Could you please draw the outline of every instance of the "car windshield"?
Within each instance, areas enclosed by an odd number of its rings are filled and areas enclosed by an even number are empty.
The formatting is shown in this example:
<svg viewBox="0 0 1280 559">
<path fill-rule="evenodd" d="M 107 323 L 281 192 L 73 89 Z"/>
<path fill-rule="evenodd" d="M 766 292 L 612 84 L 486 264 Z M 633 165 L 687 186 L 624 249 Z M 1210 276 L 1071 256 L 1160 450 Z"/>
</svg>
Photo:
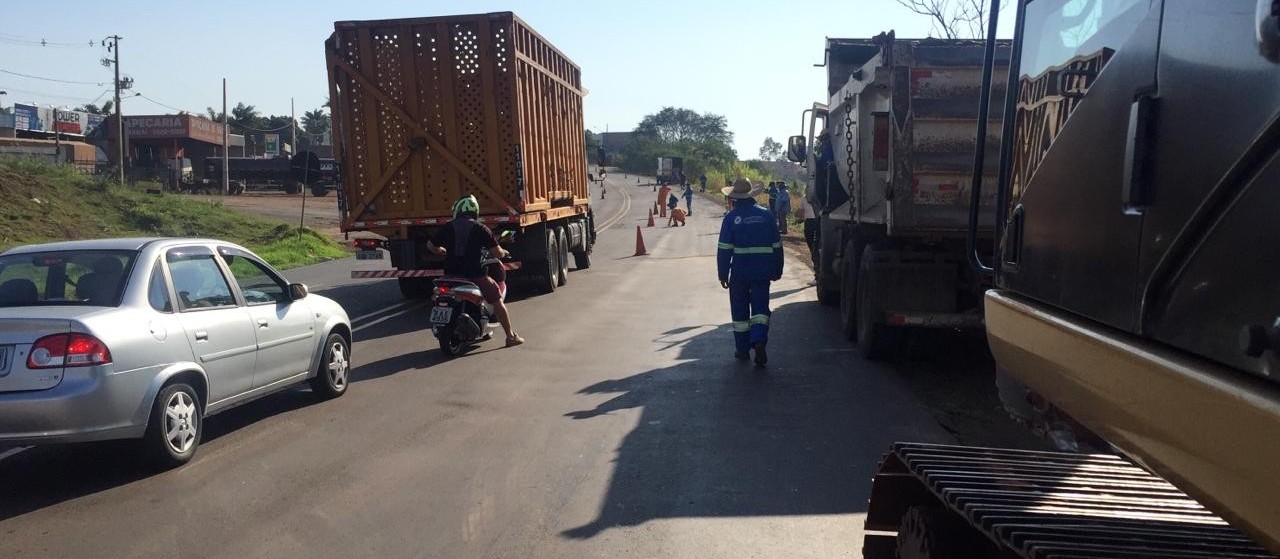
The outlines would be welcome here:
<svg viewBox="0 0 1280 559">
<path fill-rule="evenodd" d="M 112 250 L 69 250 L 16 254 L 0 256 L 0 307 L 12 307 L 46 305 L 73 305 L 118 306 L 128 274 L 137 255 L 136 251 Z"/>
</svg>

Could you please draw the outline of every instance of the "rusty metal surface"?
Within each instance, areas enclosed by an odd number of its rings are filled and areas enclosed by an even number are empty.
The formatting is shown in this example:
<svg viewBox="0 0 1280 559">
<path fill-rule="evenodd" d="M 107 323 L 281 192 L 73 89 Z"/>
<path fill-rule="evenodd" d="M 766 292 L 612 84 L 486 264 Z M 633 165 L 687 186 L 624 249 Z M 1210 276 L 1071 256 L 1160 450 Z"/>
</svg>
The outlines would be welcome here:
<svg viewBox="0 0 1280 559">
<path fill-rule="evenodd" d="M 478 196 L 483 213 L 527 216 L 554 208 L 585 207 L 588 201 L 582 119 L 582 92 L 579 68 L 510 12 L 458 16 L 335 23 L 335 32 L 326 43 L 335 131 L 335 155 L 344 167 L 343 187 L 350 207 L 342 222 L 346 230 L 358 223 L 415 220 L 448 216 L 453 202 L 464 193 Z"/>
<path fill-rule="evenodd" d="M 1171 484 L 1119 456 L 1098 454 L 1087 455 L 906 443 L 895 444 L 885 463 L 907 468 L 939 500 L 993 540 L 1020 557 L 1031 559 L 1148 557 L 1207 558 L 1266 558 L 1275 557 Z M 902 476 L 893 470 L 888 475 Z"/>
</svg>

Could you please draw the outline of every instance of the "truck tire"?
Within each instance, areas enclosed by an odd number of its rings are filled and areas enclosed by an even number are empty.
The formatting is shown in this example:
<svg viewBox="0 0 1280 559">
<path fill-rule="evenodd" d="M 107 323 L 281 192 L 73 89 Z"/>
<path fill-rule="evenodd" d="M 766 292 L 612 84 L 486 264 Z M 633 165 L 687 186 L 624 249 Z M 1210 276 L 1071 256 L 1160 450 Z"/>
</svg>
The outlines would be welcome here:
<svg viewBox="0 0 1280 559">
<path fill-rule="evenodd" d="M 574 249 L 573 253 L 575 264 L 575 269 L 581 270 L 589 269 L 591 264 L 590 254 L 586 248 L 581 248 L 577 249 Z"/>
<path fill-rule="evenodd" d="M 430 278 L 410 278 L 402 277 L 397 279 L 400 291 L 403 297 L 410 300 L 425 299 L 431 297 L 432 281 Z"/>
<path fill-rule="evenodd" d="M 899 348 L 903 333 L 902 329 L 881 323 L 883 310 L 880 306 L 878 292 L 885 288 L 874 273 L 877 251 L 874 246 L 868 245 L 863 250 L 858 269 L 856 284 L 856 336 L 860 353 L 865 359 L 876 360 L 894 356 Z"/>
<path fill-rule="evenodd" d="M 826 240 L 827 236 L 835 232 L 834 228 L 824 228 L 822 232 L 823 238 L 819 244 L 819 251 L 817 267 L 817 282 L 816 289 L 819 303 L 824 306 L 837 306 L 840 302 L 840 287 L 838 273 L 833 268 L 835 258 L 836 242 Z"/>
<path fill-rule="evenodd" d="M 303 187 L 301 183 L 296 181 L 287 181 L 284 187 L 284 192 L 289 195 L 295 195 L 300 193 L 303 191 Z"/>
<path fill-rule="evenodd" d="M 907 509 L 899 528 L 896 545 L 897 557 L 901 559 L 953 559 L 986 558 L 995 556 L 993 546 L 962 518 L 941 507 L 914 506 Z"/>
<path fill-rule="evenodd" d="M 569 255 L 569 237 L 565 228 L 562 226 L 556 228 L 558 248 L 557 258 L 558 264 L 558 273 L 557 282 L 559 286 L 567 285 L 569 265 L 568 261 Z"/>
<path fill-rule="evenodd" d="M 857 323 L 858 319 L 857 310 L 857 281 L 859 273 L 859 260 L 852 255 L 856 254 L 852 240 L 846 247 L 843 260 L 843 271 L 841 275 L 841 288 L 839 294 L 840 320 L 842 333 L 846 340 L 857 343 Z"/>
<path fill-rule="evenodd" d="M 313 197 L 324 197 L 328 195 L 328 189 L 323 186 L 314 186 L 310 189 Z"/>
<path fill-rule="evenodd" d="M 545 239 L 541 256 L 542 261 L 539 271 L 535 272 L 540 292 L 548 294 L 553 293 L 559 285 L 559 258 L 558 235 L 554 228 L 546 228 Z"/>
</svg>

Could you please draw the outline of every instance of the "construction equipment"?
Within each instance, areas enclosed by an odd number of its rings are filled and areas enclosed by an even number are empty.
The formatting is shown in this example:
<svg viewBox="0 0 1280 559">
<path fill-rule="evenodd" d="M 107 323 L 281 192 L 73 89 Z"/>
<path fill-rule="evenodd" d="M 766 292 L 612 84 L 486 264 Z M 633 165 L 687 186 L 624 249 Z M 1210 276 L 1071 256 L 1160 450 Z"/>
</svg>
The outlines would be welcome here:
<svg viewBox="0 0 1280 559">
<path fill-rule="evenodd" d="M 325 43 L 334 123 L 334 152 L 342 169 L 341 228 L 345 231 L 370 231 L 383 236 L 405 298 L 426 298 L 430 293 L 432 272 L 438 275 L 443 261 L 425 249 L 432 233 L 451 219 L 451 206 L 461 195 L 472 194 L 480 201 L 481 221 L 496 231 L 516 230 L 512 251 L 522 274 L 536 280 L 542 291 L 550 292 L 567 282 L 570 253 L 578 269 L 588 268 L 595 230 L 589 199 L 582 107 L 583 91 L 579 67 L 511 12 L 393 20 L 336 22 L 334 34 Z"/>
<path fill-rule="evenodd" d="M 808 167 L 819 219 L 818 295 L 822 304 L 839 305 L 845 337 L 857 341 L 863 355 L 872 359 L 897 353 L 911 328 L 981 328 L 980 310 L 983 279 L 965 264 L 965 244 L 972 159 L 978 118 L 983 57 L 982 42 L 967 40 L 899 39 L 891 31 L 869 39 L 826 39 L 829 102 L 817 103 L 802 116 L 802 135 L 789 138 L 787 157 Z M 1010 44 L 1002 41 L 996 64 L 1007 65 Z M 982 200 L 988 224 L 994 209 L 994 196 Z M 984 172 L 995 178 L 995 154 Z M 997 130 L 1002 112 L 997 111 L 989 117 Z M 987 226 L 980 234 L 989 240 L 992 231 Z"/>
<path fill-rule="evenodd" d="M 1268 557 L 1280 550 L 1280 486 L 1273 475 L 1280 460 L 1280 368 L 1280 294 L 1274 279 L 1280 270 L 1280 222 L 1272 217 L 1280 199 L 1280 66 L 1275 62 L 1280 8 L 1273 0 L 1226 0 L 1210 3 L 1181 0 L 1015 0 L 1017 20 L 1004 126 L 996 184 L 976 182 L 971 195 L 970 260 L 996 287 L 984 294 L 987 334 L 1001 377 L 1001 398 L 1016 417 L 1052 434 L 1061 447 L 1091 445 L 1120 455 L 1083 455 L 899 444 L 887 455 L 873 483 L 864 556 L 898 557 Z M 979 202 L 988 190 L 997 196 L 995 247 L 982 251 Z M 996 41 L 987 40 L 984 89 L 993 89 Z M 992 0 L 988 30 L 994 35 L 1000 12 L 998 0 Z M 973 175 L 981 177 L 986 152 L 979 141 Z"/>
</svg>

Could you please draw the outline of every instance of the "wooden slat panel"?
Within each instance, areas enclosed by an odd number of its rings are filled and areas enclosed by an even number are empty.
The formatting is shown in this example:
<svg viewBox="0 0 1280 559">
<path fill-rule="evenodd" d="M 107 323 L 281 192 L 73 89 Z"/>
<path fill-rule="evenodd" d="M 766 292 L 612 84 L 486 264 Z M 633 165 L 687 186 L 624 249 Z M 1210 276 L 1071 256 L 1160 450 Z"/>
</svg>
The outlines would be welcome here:
<svg viewBox="0 0 1280 559">
<path fill-rule="evenodd" d="M 404 72 L 402 76 L 403 85 L 407 91 L 404 100 L 406 110 L 415 122 L 422 123 L 423 114 L 418 93 L 419 60 L 415 52 L 417 38 L 412 27 L 406 25 L 400 27 L 397 34 L 404 39 L 399 43 L 401 62 Z M 413 213 L 421 215 L 427 210 L 426 189 L 419 186 L 425 185 L 426 150 L 419 149 L 410 154 L 408 165 L 411 184 L 409 191 Z"/>
<path fill-rule="evenodd" d="M 381 161 L 382 155 L 380 132 L 378 128 L 377 99 L 367 91 L 363 91 L 359 98 L 365 134 L 362 152 L 364 156 L 358 158 L 357 165 L 362 166 L 366 177 L 378 177 L 381 173 L 382 165 Z M 360 64 L 358 71 L 372 71 L 374 67 L 373 59 L 372 30 L 368 27 L 357 30 L 355 41 L 355 47 Z M 359 215 L 378 198 L 382 185 L 366 184 L 365 194 L 358 202 L 359 212 L 353 212 L 353 215 Z M 359 73 L 354 71 L 352 76 L 358 79 Z"/>
<path fill-rule="evenodd" d="M 499 140 L 498 131 L 498 112 L 497 103 L 505 103 L 509 100 L 499 96 L 496 84 L 496 53 L 493 43 L 493 34 L 490 20 L 482 20 L 478 26 L 479 42 L 481 93 L 484 116 L 484 125 L 485 149 L 488 156 L 488 178 L 491 185 L 501 184 L 503 176 L 502 165 L 504 143 Z"/>
</svg>

